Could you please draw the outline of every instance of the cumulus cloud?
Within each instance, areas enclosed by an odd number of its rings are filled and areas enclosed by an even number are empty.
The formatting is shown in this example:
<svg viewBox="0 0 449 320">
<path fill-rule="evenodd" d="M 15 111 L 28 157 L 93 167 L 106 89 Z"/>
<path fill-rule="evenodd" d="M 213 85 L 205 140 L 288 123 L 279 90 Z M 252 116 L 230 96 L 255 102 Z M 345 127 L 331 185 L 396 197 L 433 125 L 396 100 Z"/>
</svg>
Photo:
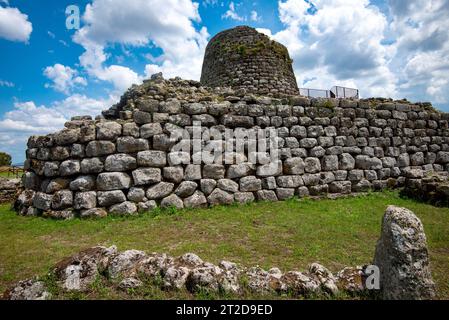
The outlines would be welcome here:
<svg viewBox="0 0 449 320">
<path fill-rule="evenodd" d="M 449 27 L 449 0 L 441 0 L 426 1 L 421 0 L 414 0 L 410 1 L 388 1 L 392 19 L 389 33 L 389 37 L 395 40 L 394 45 L 396 53 L 391 63 L 392 67 L 399 72 L 399 88 L 403 94 L 414 99 L 426 99 L 449 106 L 449 80 L 447 75 L 449 68 L 449 44 L 447 31 Z"/>
<path fill-rule="evenodd" d="M 375 6 L 371 5 L 368 0 L 317 0 L 313 1 L 295 0 L 279 1 L 279 18 L 286 28 L 271 36 L 288 47 L 294 61 L 294 67 L 300 86 L 307 84 L 307 86 L 327 89 L 336 84 L 363 88 L 362 95 L 396 96 L 395 76 L 388 67 L 391 49 L 382 44 L 384 33 L 388 25 L 386 16 Z"/>
<path fill-rule="evenodd" d="M 142 76 L 126 66 L 113 65 L 107 66 L 108 56 L 106 52 L 109 45 L 118 44 L 135 47 L 154 45 L 162 49 L 164 62 L 160 64 L 151 64 L 145 69 L 161 69 L 167 77 L 177 75 L 188 78 L 199 79 L 203 55 L 208 37 L 207 28 L 202 28 L 198 32 L 192 24 L 201 22 L 197 4 L 189 0 L 139 0 L 110 2 L 106 0 L 96 0 L 87 5 L 83 18 L 84 25 L 74 36 L 74 41 L 84 47 L 85 51 L 80 58 L 81 65 L 86 68 L 90 75 L 102 80 L 111 82 L 119 91 L 142 81 Z"/>
<path fill-rule="evenodd" d="M 19 9 L 15 8 L 7 7 L 0 7 L 0 38 L 3 38 L 7 40 L 21 42 L 28 42 L 33 29 L 32 24 L 28 19 L 27 15 L 22 13 Z"/>
<path fill-rule="evenodd" d="M 229 7 L 229 9 L 222 15 L 222 19 L 229 19 L 237 21 L 244 21 L 245 19 L 244 17 L 239 15 L 236 11 L 234 2 L 230 2 Z"/>
<path fill-rule="evenodd" d="M 72 117 L 78 115 L 87 115 L 96 116 L 109 107 L 118 100 L 118 96 L 110 96 L 105 99 L 94 99 L 83 95 L 75 94 L 63 100 L 57 101 L 48 106 L 42 105 L 37 105 L 32 101 L 14 103 L 13 110 L 6 112 L 0 122 L 0 150 L 5 150 L 12 154 L 15 162 L 24 160 L 24 154 L 25 146 L 29 136 L 47 134 L 62 129 L 65 123 Z"/>
<path fill-rule="evenodd" d="M 72 89 L 79 86 L 86 86 L 87 82 L 85 78 L 78 76 L 78 71 L 71 68 L 67 66 L 60 64 L 55 64 L 54 66 L 50 66 L 46 67 L 43 73 L 48 79 L 53 82 L 50 84 L 46 84 L 46 87 L 50 87 L 57 91 L 61 92 L 65 94 L 69 95 Z"/>
</svg>

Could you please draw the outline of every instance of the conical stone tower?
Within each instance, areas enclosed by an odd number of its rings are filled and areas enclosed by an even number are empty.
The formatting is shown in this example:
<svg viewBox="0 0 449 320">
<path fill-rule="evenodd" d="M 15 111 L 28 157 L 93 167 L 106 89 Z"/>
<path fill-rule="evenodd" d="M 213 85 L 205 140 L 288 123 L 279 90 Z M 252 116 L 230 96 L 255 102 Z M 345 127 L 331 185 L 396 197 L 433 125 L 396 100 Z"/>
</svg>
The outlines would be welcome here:
<svg viewBox="0 0 449 320">
<path fill-rule="evenodd" d="M 286 47 L 250 27 L 240 26 L 219 33 L 211 39 L 207 47 L 203 64 L 201 80 L 202 85 L 213 87 L 231 87 L 235 89 L 244 89 L 250 93 L 277 95 L 297 95 L 299 92 L 292 66 L 292 61 Z"/>
</svg>

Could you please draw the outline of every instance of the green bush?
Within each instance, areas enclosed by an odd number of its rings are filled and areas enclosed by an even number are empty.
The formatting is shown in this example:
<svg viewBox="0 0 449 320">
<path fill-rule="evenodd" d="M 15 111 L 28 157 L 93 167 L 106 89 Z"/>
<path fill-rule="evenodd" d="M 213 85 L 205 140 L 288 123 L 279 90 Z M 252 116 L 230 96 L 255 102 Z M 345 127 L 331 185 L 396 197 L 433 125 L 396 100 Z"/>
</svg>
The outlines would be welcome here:
<svg viewBox="0 0 449 320">
<path fill-rule="evenodd" d="M 2 152 L 0 152 L 0 166 L 10 166 L 11 164 L 11 156 L 9 154 Z"/>
</svg>

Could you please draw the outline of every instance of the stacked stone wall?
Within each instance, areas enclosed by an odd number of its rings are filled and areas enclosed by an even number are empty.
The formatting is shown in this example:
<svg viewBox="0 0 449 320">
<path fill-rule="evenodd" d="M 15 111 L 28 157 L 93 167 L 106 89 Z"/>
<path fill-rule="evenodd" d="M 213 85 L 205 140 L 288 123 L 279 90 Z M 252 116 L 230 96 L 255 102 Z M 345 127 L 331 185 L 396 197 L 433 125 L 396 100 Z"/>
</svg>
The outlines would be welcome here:
<svg viewBox="0 0 449 320">
<path fill-rule="evenodd" d="M 127 95 L 126 108 L 120 112 L 121 119 L 112 120 L 77 117 L 68 122 L 64 130 L 45 136 L 34 136 L 29 139 L 23 184 L 25 189 L 15 203 L 18 213 L 25 215 L 41 215 L 57 218 L 104 216 L 108 214 L 127 215 L 162 207 L 192 208 L 237 202 L 243 203 L 259 200 L 276 201 L 295 197 L 319 196 L 329 194 L 346 194 L 402 186 L 406 179 L 422 179 L 428 172 L 448 171 L 449 143 L 448 114 L 437 112 L 425 105 L 417 105 L 406 102 L 363 100 L 309 99 L 297 96 L 281 99 L 251 95 L 219 95 L 185 81 L 181 87 L 172 88 L 174 82 L 159 80 L 147 82 Z M 174 137 L 173 132 L 182 127 L 192 134 L 194 122 L 201 123 L 202 130 L 215 129 L 224 136 L 226 129 L 233 129 L 235 134 L 255 129 L 275 130 L 280 159 L 266 163 L 266 154 L 258 153 L 256 163 L 249 163 L 250 154 L 240 153 L 233 154 L 234 163 L 224 163 L 217 158 L 208 158 L 207 163 L 195 164 L 199 156 L 192 148 L 190 152 L 173 151 L 172 147 L 182 141 L 188 144 L 193 142 L 185 137 Z M 207 148 L 217 142 L 211 138 L 203 138 L 202 145 Z M 172 92 L 184 92 L 174 98 Z"/>
</svg>

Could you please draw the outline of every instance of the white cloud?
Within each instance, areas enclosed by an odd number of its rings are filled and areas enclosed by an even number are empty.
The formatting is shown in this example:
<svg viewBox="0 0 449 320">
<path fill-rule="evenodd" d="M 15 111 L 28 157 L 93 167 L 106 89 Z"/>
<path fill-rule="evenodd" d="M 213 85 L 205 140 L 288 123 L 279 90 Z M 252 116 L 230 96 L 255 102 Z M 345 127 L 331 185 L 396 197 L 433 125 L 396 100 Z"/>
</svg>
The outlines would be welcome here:
<svg viewBox="0 0 449 320">
<path fill-rule="evenodd" d="M 244 21 L 245 19 L 245 18 L 239 15 L 236 11 L 234 2 L 231 1 L 229 5 L 229 9 L 222 15 L 222 19 L 229 19 L 239 21 Z"/>
<path fill-rule="evenodd" d="M 369 0 L 313 0 L 313 9 L 308 2 L 302 0 L 279 1 L 279 13 L 281 22 L 285 25 L 285 29 L 271 36 L 287 46 L 294 61 L 294 66 L 299 86 L 304 86 L 328 89 L 334 85 L 354 86 L 363 89 L 361 93 L 365 96 L 397 96 L 395 76 L 388 67 L 391 49 L 383 45 L 384 33 L 387 27 L 387 18 L 377 7 L 370 5 Z M 264 33 L 271 34 L 265 29 Z"/>
<path fill-rule="evenodd" d="M 188 78 L 199 79 L 201 70 L 202 60 L 208 36 L 207 29 L 203 28 L 198 32 L 192 22 L 200 23 L 201 19 L 198 10 L 198 4 L 188 0 L 144 0 L 120 1 L 94 0 L 92 4 L 88 4 L 83 16 L 84 26 L 74 36 L 74 41 L 84 47 L 85 51 L 80 58 L 80 62 L 90 75 L 99 79 L 113 83 L 116 89 L 122 91 L 135 83 L 141 82 L 143 77 L 128 67 L 117 65 L 107 66 L 108 56 L 106 52 L 109 45 L 120 44 L 130 47 L 137 47 L 155 45 L 163 50 L 163 64 L 150 64 L 146 69 L 157 68 L 163 71 L 166 76 L 173 76 L 177 75 Z"/>
<path fill-rule="evenodd" d="M 251 14 L 250 17 L 251 21 L 257 22 L 261 21 L 261 17 L 258 15 L 257 11 L 253 10 L 252 12 L 251 10 Z"/>
<path fill-rule="evenodd" d="M 14 83 L 9 81 L 3 80 L 0 79 L 0 87 L 6 87 L 10 88 L 15 87 L 15 84 Z"/>
<path fill-rule="evenodd" d="M 389 32 L 389 37 L 395 40 L 394 45 L 396 52 L 391 64 L 398 73 L 401 93 L 414 99 L 429 100 L 443 104 L 449 105 L 449 80 L 448 76 L 449 66 L 449 36 L 447 32 L 449 28 L 449 0 L 434 0 L 430 1 L 418 0 L 411 1 L 389 1 L 392 20 Z"/>
<path fill-rule="evenodd" d="M 28 42 L 32 31 L 32 23 L 28 21 L 28 16 L 22 13 L 16 8 L 4 7 L 0 7 L 0 38 L 3 38 L 7 40 L 21 42 Z"/>
<path fill-rule="evenodd" d="M 54 66 L 50 66 L 46 67 L 43 74 L 54 83 L 50 84 L 46 84 L 46 87 L 50 87 L 57 91 L 61 92 L 65 94 L 70 94 L 71 90 L 79 86 L 86 86 L 87 82 L 85 78 L 78 76 L 78 71 L 71 68 L 67 66 L 60 64 L 55 64 Z"/>
<path fill-rule="evenodd" d="M 25 160 L 24 159 L 25 146 L 29 136 L 34 135 L 42 135 L 54 132 L 63 128 L 65 123 L 72 117 L 78 115 L 87 115 L 96 116 L 119 100 L 117 96 L 110 96 L 105 99 L 96 99 L 90 98 L 84 95 L 75 94 L 63 100 L 57 101 L 48 106 L 42 105 L 38 106 L 32 101 L 14 103 L 13 110 L 6 112 L 0 122 L 0 149 L 13 155 L 14 162 Z"/>
</svg>

